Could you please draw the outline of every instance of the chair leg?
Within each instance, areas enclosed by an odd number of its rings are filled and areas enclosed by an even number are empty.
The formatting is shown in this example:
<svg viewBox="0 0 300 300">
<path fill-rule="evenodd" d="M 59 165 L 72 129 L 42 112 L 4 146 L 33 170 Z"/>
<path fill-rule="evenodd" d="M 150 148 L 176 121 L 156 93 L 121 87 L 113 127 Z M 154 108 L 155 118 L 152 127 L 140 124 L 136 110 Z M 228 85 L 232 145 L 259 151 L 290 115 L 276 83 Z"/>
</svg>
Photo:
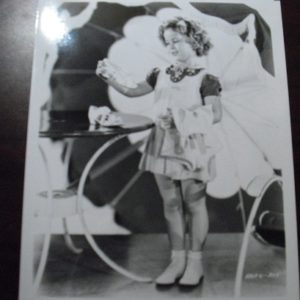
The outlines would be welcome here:
<svg viewBox="0 0 300 300">
<path fill-rule="evenodd" d="M 49 220 L 47 231 L 45 234 L 44 240 L 43 242 L 42 251 L 39 264 L 37 270 L 36 275 L 34 279 L 33 285 L 33 289 L 35 293 L 38 291 L 44 272 L 46 265 L 47 260 L 49 252 L 50 245 L 51 239 L 51 228 L 52 222 L 53 221 Z"/>
<path fill-rule="evenodd" d="M 44 237 L 41 255 L 39 264 L 37 270 L 36 274 L 33 281 L 33 289 L 34 293 L 37 293 L 44 273 L 49 253 L 50 244 L 51 240 L 52 225 L 53 205 L 53 195 L 52 191 L 53 191 L 50 173 L 47 157 L 46 158 L 45 152 L 41 145 L 39 145 L 39 149 L 43 160 L 46 172 L 47 180 L 48 184 L 47 193 L 47 211 L 49 214 L 46 231 Z"/>
<path fill-rule="evenodd" d="M 240 250 L 237 268 L 235 281 L 234 292 L 234 297 L 237 298 L 241 297 L 242 283 L 245 264 L 246 260 L 248 244 L 249 244 L 250 236 L 253 229 L 253 223 L 258 210 L 262 200 L 265 193 L 268 188 L 272 183 L 277 182 L 282 185 L 282 182 L 280 178 L 276 176 L 271 178 L 265 183 L 259 195 L 255 200 L 253 204 L 249 215 L 244 234 L 241 247 Z"/>
<path fill-rule="evenodd" d="M 80 178 L 77 195 L 77 203 L 78 211 L 83 230 L 87 241 L 91 247 L 100 259 L 117 272 L 132 280 L 139 282 L 152 282 L 152 278 L 137 275 L 120 266 L 107 256 L 105 252 L 101 249 L 95 240 L 90 232 L 87 224 L 85 218 L 82 207 L 82 202 L 84 188 L 86 181 L 88 175 L 95 162 L 101 155 L 105 151 L 112 145 L 118 141 L 126 136 L 124 133 L 123 135 L 119 135 L 115 137 L 108 141 L 104 144 L 95 152 L 86 165 L 84 169 Z M 115 200 L 115 205 L 120 199 Z"/>
<path fill-rule="evenodd" d="M 67 221 L 66 218 L 63 218 L 64 237 L 65 243 L 69 250 L 76 254 L 79 254 L 83 252 L 83 249 L 79 248 L 76 247 L 68 231 L 67 225 Z"/>
</svg>

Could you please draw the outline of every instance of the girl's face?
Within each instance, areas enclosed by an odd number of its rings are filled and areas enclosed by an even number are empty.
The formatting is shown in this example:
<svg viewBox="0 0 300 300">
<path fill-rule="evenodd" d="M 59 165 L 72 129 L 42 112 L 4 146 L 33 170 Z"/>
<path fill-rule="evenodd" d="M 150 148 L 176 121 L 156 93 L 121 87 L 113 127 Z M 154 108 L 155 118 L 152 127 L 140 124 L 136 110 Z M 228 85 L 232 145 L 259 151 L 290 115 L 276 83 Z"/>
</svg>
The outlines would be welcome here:
<svg viewBox="0 0 300 300">
<path fill-rule="evenodd" d="M 192 49 L 191 45 L 187 40 L 188 38 L 184 35 L 173 30 L 169 28 L 165 30 L 164 35 L 166 46 L 170 54 L 176 58 L 176 60 L 180 61 L 181 62 L 185 62 L 192 57 L 196 56 L 196 52 Z"/>
</svg>

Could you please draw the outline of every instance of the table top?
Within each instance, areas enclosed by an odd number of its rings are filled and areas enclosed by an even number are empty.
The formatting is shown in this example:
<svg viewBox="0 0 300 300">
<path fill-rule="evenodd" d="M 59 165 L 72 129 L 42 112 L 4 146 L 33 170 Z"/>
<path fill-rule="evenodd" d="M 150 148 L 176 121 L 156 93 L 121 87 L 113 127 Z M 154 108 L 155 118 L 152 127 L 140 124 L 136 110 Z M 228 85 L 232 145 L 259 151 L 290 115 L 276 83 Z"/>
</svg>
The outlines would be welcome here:
<svg viewBox="0 0 300 300">
<path fill-rule="evenodd" d="M 87 137 L 110 136 L 122 134 L 126 134 L 138 132 L 146 130 L 154 126 L 153 121 L 149 118 L 139 115 L 121 113 L 117 112 L 116 114 L 122 118 L 122 125 L 118 126 L 112 126 L 110 127 L 90 124 L 87 112 L 79 111 L 52 111 L 50 112 L 44 112 L 41 114 L 41 118 L 39 134 L 40 137 L 55 138 L 78 137 Z"/>
</svg>

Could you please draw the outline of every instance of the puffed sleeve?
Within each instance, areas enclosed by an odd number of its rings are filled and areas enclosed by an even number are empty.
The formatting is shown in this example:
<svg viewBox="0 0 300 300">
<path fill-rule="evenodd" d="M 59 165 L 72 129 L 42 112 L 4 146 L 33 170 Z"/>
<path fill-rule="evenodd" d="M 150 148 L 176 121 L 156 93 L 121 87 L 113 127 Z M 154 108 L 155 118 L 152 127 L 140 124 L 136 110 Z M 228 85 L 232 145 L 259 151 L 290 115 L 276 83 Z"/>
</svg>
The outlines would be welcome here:
<svg viewBox="0 0 300 300">
<path fill-rule="evenodd" d="M 147 74 L 146 78 L 146 82 L 154 89 L 156 85 L 158 75 L 160 71 L 159 68 L 155 68 L 153 69 Z"/>
<path fill-rule="evenodd" d="M 222 90 L 221 84 L 220 83 L 217 77 L 216 77 L 212 75 L 208 74 L 204 76 L 200 89 L 200 93 L 203 100 L 207 96 L 219 96 Z"/>
</svg>

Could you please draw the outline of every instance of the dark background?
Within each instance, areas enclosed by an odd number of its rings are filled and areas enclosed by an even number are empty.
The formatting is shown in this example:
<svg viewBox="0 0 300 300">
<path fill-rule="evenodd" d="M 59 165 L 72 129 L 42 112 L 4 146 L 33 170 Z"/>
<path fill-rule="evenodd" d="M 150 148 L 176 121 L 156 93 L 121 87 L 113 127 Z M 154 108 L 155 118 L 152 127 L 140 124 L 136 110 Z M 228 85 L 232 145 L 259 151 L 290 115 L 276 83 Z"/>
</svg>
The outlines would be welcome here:
<svg viewBox="0 0 300 300">
<path fill-rule="evenodd" d="M 0 90 L 1 108 L 0 129 L 1 147 L 0 145 L 1 161 L 0 167 L 1 181 L 0 186 L 1 190 L 0 219 L 0 265 L 1 299 L 17 299 L 18 287 L 19 265 L 23 184 L 29 97 L 34 41 L 34 30 L 37 4 L 37 0 L 22 1 L 18 0 L 0 0 L 0 34 L 1 56 L 0 67 L 1 73 Z M 299 55 L 300 51 L 300 2 L 296 0 L 285 0 L 282 4 L 284 30 L 288 77 L 294 150 L 295 180 L 297 184 L 300 177 L 300 157 L 298 153 L 300 149 L 299 123 L 296 118 L 300 112 L 300 105 L 297 101 L 300 97 L 299 71 L 300 61 Z M 299 188 L 296 183 L 296 194 L 300 192 Z M 298 204 L 297 209 L 297 215 L 300 215 Z"/>
</svg>

